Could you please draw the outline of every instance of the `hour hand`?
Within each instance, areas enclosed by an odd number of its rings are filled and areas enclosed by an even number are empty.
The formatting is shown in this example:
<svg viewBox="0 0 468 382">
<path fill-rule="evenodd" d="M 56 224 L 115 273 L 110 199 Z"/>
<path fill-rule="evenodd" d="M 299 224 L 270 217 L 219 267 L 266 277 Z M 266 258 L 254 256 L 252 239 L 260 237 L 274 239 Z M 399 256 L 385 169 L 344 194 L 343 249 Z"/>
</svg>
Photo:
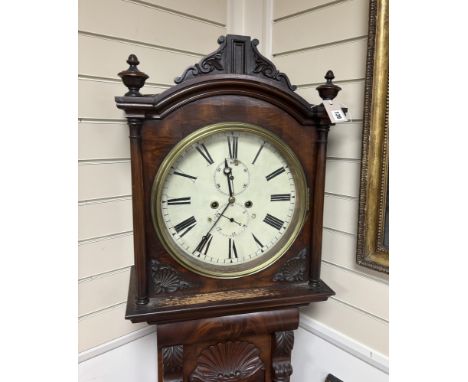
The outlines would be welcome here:
<svg viewBox="0 0 468 382">
<path fill-rule="evenodd" d="M 232 176 L 232 170 L 228 165 L 227 159 L 225 159 L 225 163 L 224 174 L 226 175 L 227 179 L 229 192 L 229 196 L 231 197 L 233 196 L 232 181 L 233 177 Z"/>
</svg>

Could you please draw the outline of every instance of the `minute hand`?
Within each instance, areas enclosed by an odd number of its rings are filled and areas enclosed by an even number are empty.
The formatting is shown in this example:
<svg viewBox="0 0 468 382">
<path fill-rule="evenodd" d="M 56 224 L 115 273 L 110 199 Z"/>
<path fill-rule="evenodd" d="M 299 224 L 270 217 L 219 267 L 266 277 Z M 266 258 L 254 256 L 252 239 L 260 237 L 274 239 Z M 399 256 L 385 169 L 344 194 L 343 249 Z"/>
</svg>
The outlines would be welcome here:
<svg viewBox="0 0 468 382">
<path fill-rule="evenodd" d="M 226 211 L 229 206 L 229 203 L 227 203 L 226 207 L 225 207 L 216 220 L 210 229 L 204 237 L 207 237 L 210 233 L 212 230 L 216 225 L 223 215 L 225 211 Z"/>
<path fill-rule="evenodd" d="M 206 243 L 210 237 L 211 236 L 210 233 L 212 230 L 214 228 L 229 206 L 229 203 L 228 203 L 216 220 L 207 233 L 203 236 L 201 241 L 199 244 L 193 252 L 194 253 L 198 251 L 199 252 L 201 252 Z"/>
</svg>

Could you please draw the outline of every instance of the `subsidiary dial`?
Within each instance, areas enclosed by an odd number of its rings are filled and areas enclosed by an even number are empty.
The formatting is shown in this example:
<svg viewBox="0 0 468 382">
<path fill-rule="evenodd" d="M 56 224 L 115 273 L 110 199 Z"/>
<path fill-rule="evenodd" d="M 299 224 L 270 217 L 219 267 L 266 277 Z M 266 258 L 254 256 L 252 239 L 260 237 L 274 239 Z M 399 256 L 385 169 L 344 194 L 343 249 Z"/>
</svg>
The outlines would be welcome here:
<svg viewBox="0 0 468 382">
<path fill-rule="evenodd" d="M 217 232 L 224 237 L 233 238 L 242 234 L 248 227 L 250 219 L 247 209 L 240 204 L 235 203 L 228 206 L 228 207 L 222 215 L 221 214 L 222 210 L 221 208 L 216 214 L 216 219 L 221 215 L 219 222 L 216 228 Z"/>
<path fill-rule="evenodd" d="M 250 180 L 250 176 L 249 171 L 247 167 L 243 162 L 238 159 L 230 159 L 226 158 L 227 162 L 231 171 L 230 175 L 233 195 L 239 195 L 248 188 Z M 217 190 L 224 194 L 229 196 L 229 190 L 224 169 L 225 171 L 225 161 L 218 164 L 214 173 L 214 183 Z"/>
</svg>

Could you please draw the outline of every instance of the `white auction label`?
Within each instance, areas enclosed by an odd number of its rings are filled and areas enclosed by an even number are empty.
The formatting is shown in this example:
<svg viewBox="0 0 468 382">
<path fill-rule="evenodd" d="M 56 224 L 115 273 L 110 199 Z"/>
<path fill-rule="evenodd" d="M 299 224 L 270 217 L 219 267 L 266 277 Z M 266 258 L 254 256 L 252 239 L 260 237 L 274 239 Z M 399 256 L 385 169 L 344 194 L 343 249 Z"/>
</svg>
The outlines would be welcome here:
<svg viewBox="0 0 468 382">
<path fill-rule="evenodd" d="M 340 104 L 339 103 L 335 103 L 331 100 L 324 100 L 323 104 L 332 123 L 338 123 L 347 122 L 348 120 Z"/>
</svg>

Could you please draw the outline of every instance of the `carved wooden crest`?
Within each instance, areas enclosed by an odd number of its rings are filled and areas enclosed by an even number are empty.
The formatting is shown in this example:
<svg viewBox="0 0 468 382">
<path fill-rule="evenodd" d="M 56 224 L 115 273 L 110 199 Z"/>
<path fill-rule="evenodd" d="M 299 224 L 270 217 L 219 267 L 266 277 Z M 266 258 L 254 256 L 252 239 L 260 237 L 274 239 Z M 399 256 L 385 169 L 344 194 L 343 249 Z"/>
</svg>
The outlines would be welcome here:
<svg viewBox="0 0 468 382">
<path fill-rule="evenodd" d="M 259 372 L 263 375 L 264 365 L 259 355 L 260 353 L 259 349 L 251 343 L 238 341 L 234 342 L 219 343 L 209 347 L 202 351 L 197 361 L 197 366 L 190 378 L 190 382 L 216 382 L 227 381 L 231 382 L 240 381 L 248 381 Z"/>
<path fill-rule="evenodd" d="M 218 44 L 221 46 L 214 52 L 201 59 L 200 62 L 186 69 L 185 72 L 174 80 L 176 84 L 178 84 L 201 75 L 214 74 L 240 74 L 263 77 L 288 90 L 293 91 L 297 88 L 293 84 L 292 86 L 286 74 L 277 70 L 274 64 L 260 53 L 257 48 L 259 41 L 256 39 L 251 40 L 250 36 L 230 35 L 218 37 Z"/>
</svg>

